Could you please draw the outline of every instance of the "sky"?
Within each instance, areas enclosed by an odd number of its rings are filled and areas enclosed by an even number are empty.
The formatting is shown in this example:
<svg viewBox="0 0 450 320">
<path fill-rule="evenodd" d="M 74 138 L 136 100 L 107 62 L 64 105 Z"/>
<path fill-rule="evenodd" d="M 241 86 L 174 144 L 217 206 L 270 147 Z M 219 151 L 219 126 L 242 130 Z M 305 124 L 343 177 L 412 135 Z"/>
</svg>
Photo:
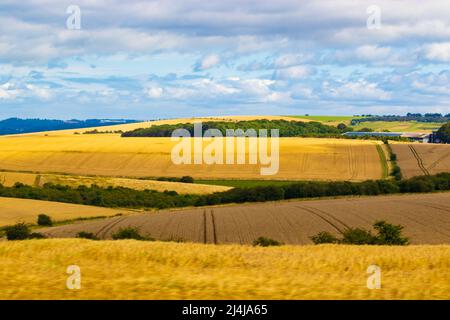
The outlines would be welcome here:
<svg viewBox="0 0 450 320">
<path fill-rule="evenodd" d="M 0 0 L 0 117 L 77 119 L 102 118 L 151 119 L 216 115 L 260 114 L 267 115 L 304 115 L 404 114 L 408 112 L 433 112 L 450 113 L 450 4 L 445 0 L 333 1 L 199 0 L 146 1 L 138 0 Z"/>
</svg>

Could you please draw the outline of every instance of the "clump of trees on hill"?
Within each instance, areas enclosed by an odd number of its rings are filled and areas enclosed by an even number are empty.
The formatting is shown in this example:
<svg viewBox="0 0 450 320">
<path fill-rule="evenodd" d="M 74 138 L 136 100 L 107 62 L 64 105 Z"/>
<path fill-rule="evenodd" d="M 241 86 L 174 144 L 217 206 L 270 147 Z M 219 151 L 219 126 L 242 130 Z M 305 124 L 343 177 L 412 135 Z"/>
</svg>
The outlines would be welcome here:
<svg viewBox="0 0 450 320">
<path fill-rule="evenodd" d="M 446 143 L 450 143 L 450 122 L 449 122 L 440 127 L 439 129 L 436 133 L 436 136 L 441 142 Z"/>
<path fill-rule="evenodd" d="M 336 127 L 323 124 L 319 122 L 309 122 L 278 120 L 253 120 L 251 121 L 239 121 L 235 122 L 227 121 L 208 121 L 202 123 L 202 134 L 209 129 L 218 129 L 225 137 L 227 129 L 231 129 L 235 130 L 240 129 L 245 131 L 249 129 L 255 129 L 257 134 L 259 129 L 267 129 L 270 136 L 270 129 L 279 129 L 279 137 L 306 137 L 325 136 L 336 135 L 353 130 L 344 124 L 341 124 Z M 141 128 L 122 133 L 122 137 L 170 137 L 175 129 L 186 129 L 193 137 L 194 133 L 194 123 L 180 123 L 171 125 L 172 124 L 157 125 L 146 128 Z"/>
<path fill-rule="evenodd" d="M 296 182 L 284 185 L 276 185 L 241 188 L 236 188 L 222 192 L 217 192 L 212 194 L 200 195 L 179 194 L 174 191 L 161 192 L 150 190 L 137 190 L 121 187 L 111 187 L 103 188 L 95 185 L 89 186 L 79 186 L 75 188 L 60 185 L 46 184 L 42 187 L 35 187 L 17 183 L 12 187 L 7 187 L 0 185 L 0 196 L 43 200 L 109 207 L 148 208 L 164 208 L 211 205 L 231 203 L 258 202 L 300 198 L 319 197 L 328 197 L 350 195 L 374 195 L 404 193 L 429 192 L 444 190 L 450 190 L 450 173 L 442 173 L 430 176 L 419 176 L 404 180 L 369 180 L 361 182 L 335 181 L 314 181 Z"/>
</svg>

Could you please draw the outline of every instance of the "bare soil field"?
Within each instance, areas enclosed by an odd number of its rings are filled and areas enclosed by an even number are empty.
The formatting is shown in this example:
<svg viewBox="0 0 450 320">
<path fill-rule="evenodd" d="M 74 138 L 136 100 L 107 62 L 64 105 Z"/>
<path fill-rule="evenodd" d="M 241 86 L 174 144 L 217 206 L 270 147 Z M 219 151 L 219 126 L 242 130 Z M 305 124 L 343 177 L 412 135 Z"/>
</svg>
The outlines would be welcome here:
<svg viewBox="0 0 450 320">
<path fill-rule="evenodd" d="M 269 237 L 287 244 L 311 244 L 310 237 L 324 230 L 339 235 L 346 227 L 360 227 L 369 229 L 376 220 L 385 220 L 391 223 L 403 225 L 405 234 L 413 244 L 450 244 L 450 193 L 438 193 L 434 194 L 404 195 L 298 201 L 289 201 L 189 209 L 176 211 L 168 210 L 152 213 L 112 218 L 100 221 L 80 223 L 40 230 L 51 237 L 72 237 L 81 231 L 91 232 L 103 239 L 110 239 L 112 234 L 121 228 L 132 226 L 138 228 L 141 233 L 162 240 L 181 240 L 190 242 L 224 244 L 229 243 L 250 244 L 260 236 Z"/>
<path fill-rule="evenodd" d="M 48 173 L 60 173 L 76 175 L 93 175 L 123 177 L 179 177 L 187 175 L 200 179 L 267 179 L 290 180 L 347 180 L 356 181 L 383 178 L 383 172 L 380 156 L 377 151 L 377 142 L 361 140 L 305 138 L 281 138 L 279 172 L 275 175 L 261 176 L 261 168 L 268 165 L 254 164 L 213 164 L 189 164 L 175 165 L 171 159 L 171 151 L 176 142 L 166 138 L 123 138 L 116 134 L 62 135 L 21 135 L 0 137 L 0 170 Z M 207 147 L 209 143 L 205 143 L 203 147 Z"/>
<path fill-rule="evenodd" d="M 119 214 L 130 214 L 138 212 L 137 210 L 121 209 L 114 209 L 90 206 L 46 201 L 27 199 L 21 199 L 0 197 L 0 226 L 11 225 L 19 222 L 36 223 L 37 217 L 40 214 L 47 214 L 55 221 L 59 221 L 70 220 L 78 218 L 90 218 L 104 216 L 113 216 Z"/>
<path fill-rule="evenodd" d="M 431 175 L 443 172 L 450 172 L 450 145 L 440 144 L 392 144 L 393 152 L 397 154 L 398 159 L 397 161 L 405 178 L 421 175 Z"/>
</svg>

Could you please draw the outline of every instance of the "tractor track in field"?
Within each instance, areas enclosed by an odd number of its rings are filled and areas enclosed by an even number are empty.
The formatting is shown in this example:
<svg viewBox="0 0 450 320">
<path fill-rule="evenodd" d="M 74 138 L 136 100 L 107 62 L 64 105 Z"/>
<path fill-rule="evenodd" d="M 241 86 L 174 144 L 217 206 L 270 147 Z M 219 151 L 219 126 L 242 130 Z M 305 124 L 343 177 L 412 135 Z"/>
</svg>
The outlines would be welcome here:
<svg viewBox="0 0 450 320">
<path fill-rule="evenodd" d="M 213 209 L 212 208 L 210 212 L 211 216 L 211 223 L 213 231 L 213 243 L 216 244 L 217 244 L 217 238 L 216 229 L 215 218 Z"/>
<path fill-rule="evenodd" d="M 118 219 L 111 222 L 103 226 L 95 235 L 95 236 L 99 238 L 103 238 L 107 236 L 105 235 L 115 226 L 119 223 L 126 219 L 128 217 L 119 217 Z"/>
<path fill-rule="evenodd" d="M 312 209 L 308 207 L 301 206 L 297 206 L 297 207 L 306 211 L 321 219 L 330 225 L 340 233 L 343 234 L 343 230 L 334 223 L 325 217 L 320 214 L 316 212 Z"/>
<path fill-rule="evenodd" d="M 449 152 L 445 154 L 440 157 L 431 164 L 428 168 L 428 170 L 431 170 L 435 168 L 438 164 L 446 158 L 450 156 L 450 152 Z"/>
<path fill-rule="evenodd" d="M 418 165 L 422 172 L 426 175 L 430 175 L 429 171 L 426 169 L 423 163 L 423 161 L 419 155 L 413 145 L 408 145 L 413 155 L 417 161 Z"/>
</svg>

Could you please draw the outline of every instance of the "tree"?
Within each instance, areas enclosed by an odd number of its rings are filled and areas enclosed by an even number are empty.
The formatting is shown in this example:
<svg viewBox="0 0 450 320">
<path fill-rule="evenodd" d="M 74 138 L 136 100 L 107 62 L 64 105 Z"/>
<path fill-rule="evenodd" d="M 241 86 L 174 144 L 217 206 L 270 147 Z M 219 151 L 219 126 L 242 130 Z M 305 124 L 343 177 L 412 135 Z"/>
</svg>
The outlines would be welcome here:
<svg viewBox="0 0 450 320">
<path fill-rule="evenodd" d="M 51 217 L 47 215 L 43 214 L 39 214 L 38 216 L 37 223 L 39 226 L 52 226 L 53 224 Z"/>
<path fill-rule="evenodd" d="M 437 138 L 441 140 L 444 143 L 450 143 L 450 122 L 447 123 L 440 127 L 436 134 Z"/>
<path fill-rule="evenodd" d="M 5 230 L 6 236 L 8 240 L 24 240 L 29 238 L 30 234 L 30 230 L 28 226 L 24 223 L 18 223 L 18 224 L 11 226 L 6 227 Z"/>
<path fill-rule="evenodd" d="M 395 225 L 387 223 L 384 221 L 377 221 L 373 226 L 378 233 L 376 241 L 377 244 L 386 245 L 408 245 L 408 238 L 401 236 L 401 232 L 404 227 L 400 225 Z"/>
</svg>

